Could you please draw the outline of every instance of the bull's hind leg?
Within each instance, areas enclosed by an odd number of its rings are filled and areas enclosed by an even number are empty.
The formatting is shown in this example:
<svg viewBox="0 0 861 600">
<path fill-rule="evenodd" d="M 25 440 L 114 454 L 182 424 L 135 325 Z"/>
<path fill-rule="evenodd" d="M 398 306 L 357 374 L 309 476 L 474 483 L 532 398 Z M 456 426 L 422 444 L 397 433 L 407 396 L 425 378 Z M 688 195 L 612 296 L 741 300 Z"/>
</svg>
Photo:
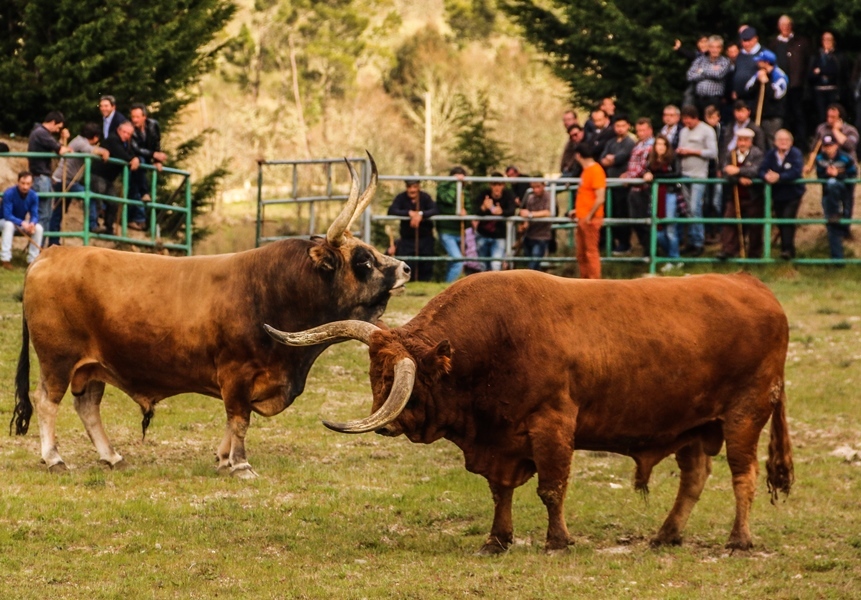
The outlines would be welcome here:
<svg viewBox="0 0 861 600">
<path fill-rule="evenodd" d="M 506 551 L 513 541 L 512 501 L 514 488 L 510 486 L 506 486 L 489 482 L 494 502 L 494 517 L 491 532 L 484 544 L 477 553 L 481 555 L 492 555 L 501 553 Z"/>
<path fill-rule="evenodd" d="M 232 444 L 232 440 L 233 434 L 229 422 L 225 429 L 225 433 L 219 445 L 216 458 L 217 462 L 217 472 L 220 474 L 229 474 L 231 465 L 230 462 L 230 455 Z"/>
<path fill-rule="evenodd" d="M 753 546 L 749 526 L 749 516 L 754 498 L 758 473 L 757 450 L 758 439 L 765 421 L 755 423 L 749 417 L 738 419 L 731 428 L 725 424 L 727 461 L 732 475 L 732 481 L 736 502 L 736 517 L 726 547 L 730 549 L 748 550 Z"/>
<path fill-rule="evenodd" d="M 679 545 L 682 541 L 682 532 L 695 505 L 699 499 L 711 471 L 711 458 L 704 452 L 703 445 L 699 439 L 678 450 L 675 457 L 680 470 L 680 480 L 678 492 L 674 505 L 656 536 L 651 542 L 653 546 L 664 545 Z"/>
<path fill-rule="evenodd" d="M 38 417 L 39 424 L 42 459 L 51 473 L 62 473 L 68 470 L 57 449 L 56 434 L 56 419 L 60 403 L 66 390 L 55 385 L 49 386 L 44 378 L 40 378 L 39 384 L 34 394 L 35 398 L 35 406 Z"/>
<path fill-rule="evenodd" d="M 89 437 L 93 443 L 100 457 L 100 461 L 115 469 L 122 469 L 128 466 L 123 457 L 114 450 L 104 430 L 100 414 L 100 404 L 104 393 L 105 383 L 100 381 L 91 380 L 87 384 L 82 394 L 75 397 L 74 405 Z"/>
</svg>

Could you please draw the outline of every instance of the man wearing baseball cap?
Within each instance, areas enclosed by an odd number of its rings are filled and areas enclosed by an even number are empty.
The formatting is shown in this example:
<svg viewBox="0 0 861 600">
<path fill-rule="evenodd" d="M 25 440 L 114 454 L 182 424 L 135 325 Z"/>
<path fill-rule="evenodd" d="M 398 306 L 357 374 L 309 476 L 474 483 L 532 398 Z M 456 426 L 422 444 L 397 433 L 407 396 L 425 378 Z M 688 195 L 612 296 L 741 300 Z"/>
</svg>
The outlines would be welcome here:
<svg viewBox="0 0 861 600">
<path fill-rule="evenodd" d="M 735 61 L 735 68 L 732 81 L 732 100 L 744 100 L 754 111 L 756 104 L 756 98 L 751 96 L 751 90 L 747 89 L 746 85 L 752 76 L 756 75 L 757 67 L 754 57 L 763 48 L 759 43 L 757 33 L 753 27 L 742 25 L 739 31 L 741 50 Z"/>
<path fill-rule="evenodd" d="M 774 133 L 781 128 L 784 109 L 783 104 L 788 88 L 788 79 L 786 75 L 776 64 L 776 56 L 771 50 L 761 49 L 754 57 L 757 67 L 757 73 L 749 79 L 745 87 L 757 99 L 754 109 L 755 121 L 761 126 L 766 135 L 769 146 L 773 144 Z"/>
<path fill-rule="evenodd" d="M 822 205 L 825 218 L 831 258 L 842 259 L 844 255 L 842 243 L 848 231 L 848 226 L 840 224 L 840 219 L 851 213 L 853 200 L 854 185 L 847 184 L 846 180 L 857 177 L 857 166 L 853 158 L 841 150 L 837 139 L 831 134 L 827 134 L 823 137 L 820 151 L 816 158 L 817 178 L 825 180 L 822 186 Z"/>
</svg>

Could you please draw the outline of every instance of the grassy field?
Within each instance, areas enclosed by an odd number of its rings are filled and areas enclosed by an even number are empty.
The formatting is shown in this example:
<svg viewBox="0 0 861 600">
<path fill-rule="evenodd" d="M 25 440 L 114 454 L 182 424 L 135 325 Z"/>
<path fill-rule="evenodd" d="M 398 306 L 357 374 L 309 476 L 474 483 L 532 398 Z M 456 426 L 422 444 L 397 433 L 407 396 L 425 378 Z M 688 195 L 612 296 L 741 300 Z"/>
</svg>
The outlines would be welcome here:
<svg viewBox="0 0 861 600">
<path fill-rule="evenodd" d="M 831 454 L 841 445 L 861 449 L 861 271 L 782 268 L 757 272 L 777 294 L 790 317 L 791 339 L 787 368 L 790 425 L 795 449 L 796 485 L 788 501 L 769 506 L 762 473 L 751 523 L 756 548 L 752 552 L 730 554 L 722 548 L 732 523 L 735 506 L 724 456 L 715 458 L 713 475 L 689 522 L 683 547 L 652 550 L 647 543 L 670 509 L 677 487 L 676 463 L 667 459 L 654 471 L 647 500 L 631 490 L 632 460 L 620 456 L 576 453 L 566 507 L 569 528 L 576 541 L 567 555 L 547 557 L 542 551 L 547 518 L 532 481 L 515 492 L 515 546 L 497 559 L 474 556 L 491 525 L 492 501 L 484 480 L 463 470 L 461 453 L 446 441 L 421 447 L 400 439 L 335 434 L 320 426 L 321 417 L 339 420 L 367 415 L 370 402 L 366 349 L 355 341 L 328 349 L 312 369 L 306 391 L 291 408 L 273 419 L 255 418 L 248 439 L 249 459 L 261 477 L 250 482 L 216 476 L 213 452 L 222 434 L 224 415 L 221 402 L 197 396 L 174 397 L 160 404 L 145 441 L 141 441 L 139 408 L 128 397 L 110 389 L 102 406 L 107 432 L 133 468 L 117 473 L 103 469 L 67 396 L 58 419 L 59 447 L 72 472 L 53 477 L 40 465 L 36 422 L 26 437 L 5 437 L 0 445 L 0 589 L 2 598 L 331 598 L 857 598 L 861 571 L 861 460 L 850 462 Z M 14 370 L 20 345 L 21 307 L 16 298 L 23 274 L 3 272 L 0 278 L 0 417 L 5 424 L 12 416 Z M 416 284 L 391 303 L 386 320 L 397 325 L 413 316 L 443 286 Z M 760 445 L 762 471 L 767 445 Z"/>
</svg>

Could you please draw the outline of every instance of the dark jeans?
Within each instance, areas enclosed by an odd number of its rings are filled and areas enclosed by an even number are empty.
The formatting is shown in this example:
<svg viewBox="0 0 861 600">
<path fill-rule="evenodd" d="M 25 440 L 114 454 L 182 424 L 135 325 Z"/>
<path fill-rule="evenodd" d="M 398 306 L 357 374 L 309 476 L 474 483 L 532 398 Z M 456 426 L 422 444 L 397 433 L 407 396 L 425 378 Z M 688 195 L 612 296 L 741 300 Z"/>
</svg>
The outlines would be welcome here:
<svg viewBox="0 0 861 600">
<path fill-rule="evenodd" d="M 147 172 L 140 168 L 130 172 L 129 185 L 129 198 L 139 200 L 146 194 L 150 194 L 150 188 L 147 176 Z M 128 222 L 146 223 L 146 213 L 143 207 L 129 205 L 128 210 Z"/>
<path fill-rule="evenodd" d="M 628 202 L 629 187 L 615 187 L 608 189 L 612 200 L 611 217 L 623 219 L 629 217 Z M 628 225 L 612 225 L 612 235 L 614 242 L 614 249 L 620 251 L 626 251 L 630 250 L 631 244 L 631 227 Z"/>
<path fill-rule="evenodd" d="M 95 174 L 91 174 L 91 191 L 95 193 L 111 196 L 115 195 L 114 182 Z M 114 202 L 103 200 L 105 209 L 104 218 L 104 225 L 108 234 L 113 234 L 113 226 L 116 220 L 119 206 Z"/>
<path fill-rule="evenodd" d="M 844 182 L 833 178 L 822 184 L 822 204 L 825 217 L 828 221 L 826 226 L 830 252 L 832 258 L 842 259 L 844 255 L 843 250 L 843 240 L 845 233 L 845 227 L 836 222 L 844 216 L 846 207 L 850 202 L 850 194 L 853 188 Z"/>
<path fill-rule="evenodd" d="M 631 190 L 628 195 L 628 200 L 629 216 L 632 218 L 643 219 L 651 217 L 651 193 L 648 188 L 644 190 Z M 650 227 L 647 225 L 634 225 L 632 228 L 641 246 L 643 247 L 644 255 L 648 255 L 650 251 Z"/>
<path fill-rule="evenodd" d="M 416 242 L 415 238 L 409 239 L 398 239 L 396 246 L 396 253 L 400 256 L 435 256 L 435 239 L 431 236 L 429 237 L 418 238 L 418 252 L 416 255 Z M 431 281 L 433 276 L 434 264 L 432 261 L 407 261 L 407 264 L 415 275 L 417 281 Z"/>
<path fill-rule="evenodd" d="M 796 199 L 779 200 L 775 199 L 773 205 L 773 210 L 775 218 L 788 219 L 796 219 L 802 196 L 798 196 Z M 778 225 L 781 241 L 781 252 L 794 258 L 796 253 L 794 241 L 796 226 L 789 224 Z"/>
<path fill-rule="evenodd" d="M 549 240 L 538 240 L 525 237 L 523 239 L 523 245 L 524 255 L 534 259 L 528 262 L 528 268 L 534 270 L 539 270 L 541 260 L 547 253 L 549 244 Z"/>
</svg>

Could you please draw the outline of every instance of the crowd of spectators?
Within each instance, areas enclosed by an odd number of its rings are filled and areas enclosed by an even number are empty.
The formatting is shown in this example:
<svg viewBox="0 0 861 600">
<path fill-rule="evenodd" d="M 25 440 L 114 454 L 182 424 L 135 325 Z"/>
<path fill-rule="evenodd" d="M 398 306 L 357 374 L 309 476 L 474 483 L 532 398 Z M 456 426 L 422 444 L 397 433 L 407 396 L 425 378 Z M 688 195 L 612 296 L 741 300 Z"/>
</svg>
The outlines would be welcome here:
<svg viewBox="0 0 861 600">
<path fill-rule="evenodd" d="M 160 171 L 168 156 L 161 150 L 161 135 L 158 122 L 147 116 L 147 107 L 142 104 L 132 104 L 129 108 L 130 120 L 117 110 L 115 97 L 108 95 L 100 97 L 98 108 L 101 115 L 101 126 L 96 122 L 86 122 L 77 135 L 70 140 L 70 132 L 65 126 L 65 117 L 60 111 L 50 111 L 40 123 L 36 123 L 29 134 L 27 152 L 46 153 L 59 157 L 28 157 L 28 170 L 19 173 L 17 183 L 3 192 L 2 245 L 0 249 L 0 262 L 5 269 L 13 268 L 11 262 L 12 236 L 17 235 L 27 236 L 29 245 L 28 262 L 32 262 L 38 254 L 43 242 L 43 234 L 48 245 L 60 244 L 60 238 L 49 234 L 60 230 L 69 199 L 47 193 L 84 192 L 85 158 L 77 156 L 91 154 L 99 159 L 91 161 L 90 178 L 91 191 L 108 196 L 122 196 L 117 181 L 126 166 L 107 159 L 118 159 L 129 165 L 130 174 L 127 198 L 146 202 L 151 200 L 151 185 L 141 164 L 148 164 Z M 119 206 L 115 202 L 93 199 L 90 203 L 90 212 L 85 219 L 90 232 L 97 234 L 113 234 Z M 146 230 L 146 213 L 141 206 L 130 206 L 128 210 L 128 228 Z"/>
<path fill-rule="evenodd" d="M 670 259 L 661 270 L 669 271 L 682 266 L 682 256 L 703 256 L 707 244 L 717 245 L 716 258 L 762 257 L 764 225 L 705 225 L 699 220 L 712 217 L 762 219 L 765 215 L 764 182 L 770 185 L 774 218 L 796 219 L 806 186 L 796 182 L 803 177 L 822 179 L 822 204 L 832 258 L 843 258 L 843 240 L 853 235 L 844 220 L 852 218 L 855 186 L 848 180 L 857 177 L 858 128 L 849 123 L 844 105 L 851 102 L 857 124 L 861 119 L 861 59 L 851 77 L 845 58 L 837 51 L 833 33 L 823 32 L 818 50 L 806 38 L 794 32 L 791 17 L 783 15 L 767 47 L 761 44 L 758 32 L 748 25 L 739 26 L 738 39 L 727 43 L 718 35 L 701 36 L 693 51 L 677 40 L 673 49 L 689 61 L 684 96 L 664 108 L 658 133 L 647 116 L 634 121 L 618 109 L 613 98 L 604 98 L 582 124 L 572 109 L 561 116 L 567 136 L 559 167 L 562 177 L 581 178 L 571 218 L 577 221 L 577 256 L 582 278 L 600 277 L 599 241 L 606 232 L 602 229 L 605 199 L 611 200 L 611 218 L 648 218 L 651 214 L 651 182 L 658 181 L 657 217 L 681 220 L 658 226 L 657 248 Z M 514 249 L 530 259 L 527 267 L 537 269 L 554 241 L 550 223 L 530 219 L 553 215 L 545 183 L 519 182 L 520 172 L 513 164 L 504 171 L 509 183 L 495 182 L 466 197 L 461 217 L 468 211 L 482 220 L 438 222 L 439 238 L 447 254 L 457 260 L 449 264 L 445 280 L 452 282 L 463 270 L 467 237 L 474 233 L 478 257 L 488 258 L 486 269 L 498 270 L 503 267 L 507 224 L 489 217 L 522 216 Z M 431 228 L 420 224 L 431 212 L 416 205 L 405 206 L 400 195 L 393 204 L 389 214 L 410 216 L 401 225 L 403 255 L 432 255 Z M 614 225 L 611 229 L 613 255 L 630 255 L 634 236 L 647 254 L 650 244 L 650 227 Z M 442 182 L 438 189 L 439 214 L 456 215 L 456 182 Z M 795 225 L 778 224 L 781 259 L 792 260 L 795 256 Z M 644 180 L 627 185 L 607 185 L 607 178 Z M 456 166 L 450 174 L 462 178 L 466 171 Z M 721 178 L 721 183 L 698 181 Z M 420 278 L 431 277 L 427 267 Z"/>
</svg>

